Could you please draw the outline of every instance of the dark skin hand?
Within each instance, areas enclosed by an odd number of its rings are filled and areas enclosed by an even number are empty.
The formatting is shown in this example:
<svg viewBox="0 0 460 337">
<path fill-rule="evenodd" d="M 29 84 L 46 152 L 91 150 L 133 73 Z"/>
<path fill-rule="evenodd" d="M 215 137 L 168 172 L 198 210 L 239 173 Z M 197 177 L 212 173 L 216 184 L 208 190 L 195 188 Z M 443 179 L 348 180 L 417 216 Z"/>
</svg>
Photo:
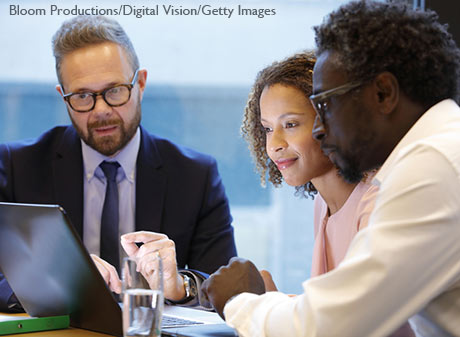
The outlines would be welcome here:
<svg viewBox="0 0 460 337">
<path fill-rule="evenodd" d="M 254 293 L 259 295 L 265 293 L 265 289 L 264 282 L 258 270 L 251 261 L 235 257 L 230 260 L 228 265 L 220 268 L 205 281 L 202 285 L 201 290 L 207 297 L 212 304 L 217 313 L 224 319 L 223 311 L 224 307 L 228 300 L 234 296 L 244 292 Z"/>
</svg>

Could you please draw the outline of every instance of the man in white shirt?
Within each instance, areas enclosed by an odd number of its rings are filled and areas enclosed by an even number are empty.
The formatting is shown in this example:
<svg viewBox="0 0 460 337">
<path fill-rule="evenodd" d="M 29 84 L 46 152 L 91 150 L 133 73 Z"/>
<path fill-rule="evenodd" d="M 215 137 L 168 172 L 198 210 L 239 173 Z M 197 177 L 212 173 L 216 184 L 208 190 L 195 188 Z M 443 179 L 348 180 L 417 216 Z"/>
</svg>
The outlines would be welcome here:
<svg viewBox="0 0 460 337">
<path fill-rule="evenodd" d="M 322 149 L 339 168 L 342 175 L 349 181 L 359 181 L 363 172 L 381 166 L 373 182 L 381 188 L 368 227 L 355 237 L 343 262 L 331 272 L 303 283 L 304 293 L 293 298 L 278 292 L 264 293 L 263 281 L 254 265 L 248 261 L 234 258 L 228 266 L 220 268 L 202 287 L 216 309 L 243 336 L 388 336 L 409 319 L 417 336 L 460 336 L 460 109 L 458 105 L 460 73 L 460 52 L 446 28 L 438 23 L 434 12 L 416 11 L 406 5 L 373 1 L 360 1 L 347 4 L 331 14 L 323 24 L 315 28 L 318 59 L 315 68 L 312 101 L 318 115 L 312 135 L 321 143 Z"/>
</svg>

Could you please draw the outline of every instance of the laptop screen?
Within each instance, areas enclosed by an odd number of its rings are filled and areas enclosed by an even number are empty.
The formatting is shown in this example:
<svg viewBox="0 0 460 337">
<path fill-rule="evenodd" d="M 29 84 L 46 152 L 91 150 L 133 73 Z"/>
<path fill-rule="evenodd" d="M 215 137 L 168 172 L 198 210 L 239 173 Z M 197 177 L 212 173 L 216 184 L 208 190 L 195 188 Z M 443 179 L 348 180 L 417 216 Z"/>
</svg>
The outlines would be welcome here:
<svg viewBox="0 0 460 337">
<path fill-rule="evenodd" d="M 27 313 L 32 316 L 41 317 L 63 315 L 70 315 L 72 326 L 115 335 L 122 336 L 121 317 L 121 310 L 61 207 L 54 205 L 43 205 L 0 203 L 0 265 L 8 282 Z"/>
</svg>

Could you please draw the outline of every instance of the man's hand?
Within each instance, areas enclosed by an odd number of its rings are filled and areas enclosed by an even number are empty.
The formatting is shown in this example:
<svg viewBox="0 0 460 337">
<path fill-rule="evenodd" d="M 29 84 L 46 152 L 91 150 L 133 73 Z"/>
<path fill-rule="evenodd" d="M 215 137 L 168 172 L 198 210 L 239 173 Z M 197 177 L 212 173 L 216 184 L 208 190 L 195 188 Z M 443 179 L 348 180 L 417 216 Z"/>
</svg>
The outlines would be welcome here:
<svg viewBox="0 0 460 337">
<path fill-rule="evenodd" d="M 267 292 L 270 291 L 278 291 L 278 290 L 273 280 L 271 273 L 265 270 L 261 270 L 260 273 L 263 280 L 264 281 L 265 289 Z"/>
<path fill-rule="evenodd" d="M 115 267 L 110 264 L 95 254 L 91 254 L 91 257 L 108 286 L 110 290 L 120 295 L 122 286 L 121 281 L 115 268 Z"/>
<path fill-rule="evenodd" d="M 241 293 L 246 292 L 258 294 L 263 294 L 265 290 L 264 282 L 259 272 L 253 263 L 244 259 L 235 257 L 231 259 L 229 264 L 220 268 L 203 283 L 201 289 L 208 298 L 219 315 L 224 319 L 223 310 L 225 305 L 230 298 Z"/>
<path fill-rule="evenodd" d="M 175 245 L 173 241 L 163 234 L 153 232 L 141 231 L 121 235 L 121 244 L 129 257 L 135 258 L 139 269 L 150 285 L 149 275 L 153 275 L 155 264 L 153 261 L 156 257 L 158 252 L 163 262 L 164 290 L 164 294 L 165 298 L 175 301 L 182 300 L 185 296 L 185 291 L 183 282 L 183 278 L 179 274 L 177 268 Z M 137 247 L 136 243 L 144 243 L 141 247 Z"/>
</svg>

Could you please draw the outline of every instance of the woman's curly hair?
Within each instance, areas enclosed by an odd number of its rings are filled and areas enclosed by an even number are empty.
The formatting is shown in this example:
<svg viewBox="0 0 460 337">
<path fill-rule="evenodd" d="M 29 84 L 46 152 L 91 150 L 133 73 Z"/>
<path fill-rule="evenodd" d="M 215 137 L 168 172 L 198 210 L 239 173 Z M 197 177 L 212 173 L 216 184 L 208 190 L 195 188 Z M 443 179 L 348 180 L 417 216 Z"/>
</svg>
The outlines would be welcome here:
<svg viewBox="0 0 460 337">
<path fill-rule="evenodd" d="M 335 53 L 343 68 L 349 76 L 349 80 L 364 80 L 385 71 L 391 72 L 398 80 L 401 90 L 412 100 L 421 104 L 426 109 L 444 99 L 451 98 L 459 102 L 460 72 L 460 52 L 446 26 L 439 23 L 437 14 L 433 11 L 413 10 L 408 3 L 397 1 L 382 2 L 367 0 L 349 2 L 326 17 L 321 25 L 314 27 L 316 34 L 317 56 L 326 51 L 331 51 Z"/>
<path fill-rule="evenodd" d="M 281 173 L 269 157 L 266 150 L 266 134 L 261 122 L 260 106 L 259 101 L 264 88 L 277 84 L 292 86 L 302 91 L 307 98 L 312 94 L 312 75 L 313 69 L 316 59 L 313 52 L 305 52 L 296 54 L 279 62 L 275 62 L 258 73 L 254 84 L 249 96 L 246 107 L 241 128 L 241 134 L 246 141 L 256 166 L 256 169 L 260 175 L 262 186 L 265 186 L 268 173 L 268 179 L 273 185 L 277 187 L 281 185 L 283 179 Z M 317 192 L 310 181 L 306 185 L 296 187 L 298 195 L 306 193 L 311 196 Z"/>
</svg>

